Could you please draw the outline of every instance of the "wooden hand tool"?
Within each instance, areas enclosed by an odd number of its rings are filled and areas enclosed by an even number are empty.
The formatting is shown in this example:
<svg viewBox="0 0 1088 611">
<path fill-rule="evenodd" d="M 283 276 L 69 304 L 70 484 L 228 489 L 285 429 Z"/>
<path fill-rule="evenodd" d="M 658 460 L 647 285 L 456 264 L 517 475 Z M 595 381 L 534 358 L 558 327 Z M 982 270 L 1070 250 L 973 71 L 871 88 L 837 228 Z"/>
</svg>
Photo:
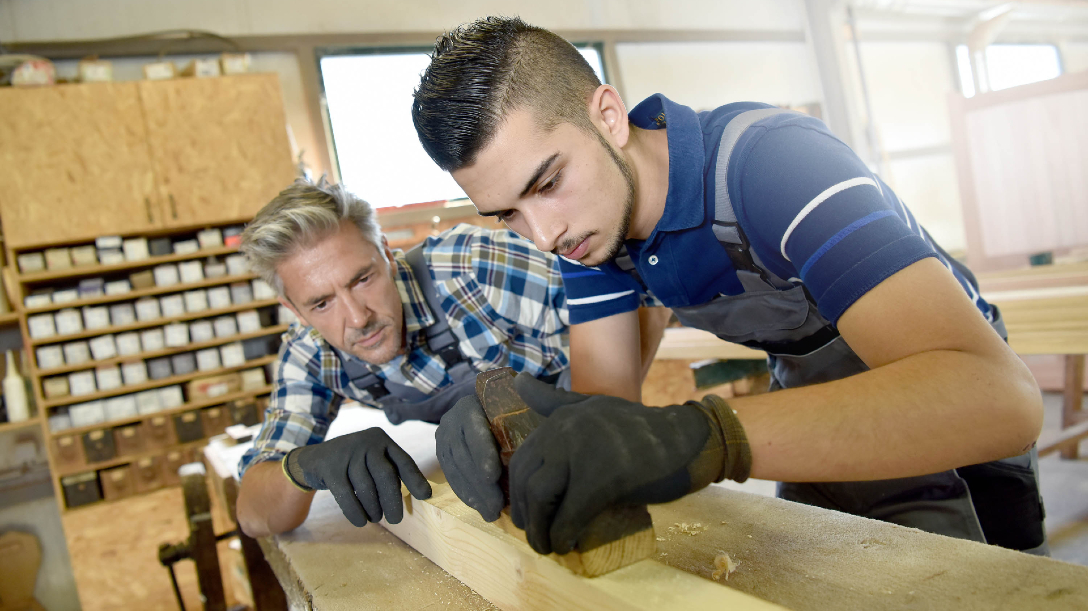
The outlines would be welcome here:
<svg viewBox="0 0 1088 611">
<path fill-rule="evenodd" d="M 573 552 L 562 556 L 551 554 L 556 560 L 577 574 L 591 577 L 601 575 L 651 556 L 655 551 L 655 538 L 651 518 L 645 505 L 639 506 L 615 506 L 605 510 L 584 529 Z M 500 456 L 503 468 L 499 483 L 509 504 L 508 466 L 512 455 L 533 430 L 543 422 L 544 418 L 530 408 L 518 395 L 513 383 L 515 371 L 508 367 L 480 373 L 476 381 L 476 392 L 500 448 Z M 508 532 L 524 540 L 524 532 L 514 526 L 509 517 L 507 505 L 498 523 Z"/>
</svg>

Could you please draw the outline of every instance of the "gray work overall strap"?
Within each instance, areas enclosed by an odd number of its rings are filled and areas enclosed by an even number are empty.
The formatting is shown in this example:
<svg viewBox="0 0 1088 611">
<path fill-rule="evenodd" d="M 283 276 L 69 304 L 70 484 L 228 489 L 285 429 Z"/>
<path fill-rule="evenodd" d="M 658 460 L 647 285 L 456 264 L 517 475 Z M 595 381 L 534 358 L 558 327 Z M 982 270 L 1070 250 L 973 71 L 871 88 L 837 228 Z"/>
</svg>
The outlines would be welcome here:
<svg viewBox="0 0 1088 611">
<path fill-rule="evenodd" d="M 721 339 L 768 351 L 772 390 L 798 387 L 840 379 L 866 371 L 868 367 L 849 347 L 832 324 L 820 314 L 813 299 L 800 282 L 790 283 L 770 272 L 753 251 L 738 222 L 729 193 L 728 176 L 730 157 L 743 132 L 766 117 L 793 111 L 771 108 L 743 112 L 729 122 L 722 134 L 715 170 L 715 211 L 712 230 L 732 262 L 744 291 L 739 295 L 722 295 L 700 305 L 673 309 L 682 324 L 716 333 Z M 831 483 L 784 483 L 779 486 L 780 497 L 952 536 L 997 544 L 1034 553 L 1047 553 L 1042 521 L 1042 506 L 1038 491 L 1035 450 L 1020 456 L 925 476 L 882 481 Z M 939 254 L 977 289 L 977 284 L 971 272 L 934 244 Z M 1003 338 L 1008 337 L 999 313 L 995 307 L 992 325 Z"/>
<path fill-rule="evenodd" d="M 450 328 L 442 303 L 419 245 L 404 254 L 434 319 L 434 323 L 422 330 L 430 350 L 442 359 L 453 383 L 432 394 L 424 393 L 409 385 L 391 383 L 374 374 L 360 359 L 341 354 L 345 370 L 354 385 L 370 394 L 372 398 L 384 411 L 391 423 L 396 424 L 409 419 L 437 422 L 460 398 L 474 393 L 476 372 L 458 348 L 459 340 Z"/>
</svg>

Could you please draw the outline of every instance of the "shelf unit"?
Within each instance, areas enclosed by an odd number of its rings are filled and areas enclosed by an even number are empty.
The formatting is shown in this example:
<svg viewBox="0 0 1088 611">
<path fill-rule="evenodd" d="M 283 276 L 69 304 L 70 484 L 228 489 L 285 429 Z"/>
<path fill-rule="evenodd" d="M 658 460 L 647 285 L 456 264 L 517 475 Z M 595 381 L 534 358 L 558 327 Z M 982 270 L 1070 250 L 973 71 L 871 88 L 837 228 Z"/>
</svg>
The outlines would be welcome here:
<svg viewBox="0 0 1088 611">
<path fill-rule="evenodd" d="M 243 388 L 236 377 L 215 393 L 193 395 L 193 384 L 237 376 L 244 370 L 262 369 L 276 360 L 273 341 L 290 327 L 265 314 L 280 303 L 275 298 L 253 299 L 217 308 L 210 308 L 61 335 L 30 337 L 28 318 L 55 314 L 60 310 L 117 304 L 240 283 L 252 283 L 258 276 L 238 269 L 235 274 L 206 277 L 199 281 L 144 288 L 116 294 L 94 296 L 31 308 L 21 307 L 9 317 L 21 326 L 37 413 L 30 421 L 0 426 L 0 431 L 29 426 L 41 426 L 57 498 L 65 512 L 83 506 L 68 507 L 63 478 L 94 473 L 100 502 L 108 502 L 106 474 L 131 464 L 135 474 L 137 463 L 149 458 L 162 465 L 170 454 L 198 449 L 215 430 L 203 430 L 203 438 L 194 439 L 192 429 L 179 439 L 180 418 L 219 425 L 232 423 L 232 405 L 260 418 L 264 412 L 256 404 L 272 390 L 267 370 L 259 387 Z M 129 355 L 40 367 L 37 350 L 44 347 L 200 320 L 208 321 L 255 309 L 261 318 L 261 328 L 219 336 L 174 347 L 157 345 Z M 202 371 L 198 369 L 152 379 L 150 371 L 145 381 L 113 387 L 82 389 L 83 394 L 45 397 L 44 381 L 139 362 L 175 357 L 185 353 L 218 349 L 223 356 L 232 348 L 237 359 L 237 344 L 244 345 L 245 361 Z M 59 289 L 77 284 L 82 279 L 100 277 L 107 282 L 162 265 L 234 255 L 238 248 L 218 245 L 187 253 L 155 256 L 108 265 L 90 265 L 9 275 L 9 288 L 14 304 L 22 305 L 26 295 L 45 289 Z M 116 412 L 104 409 L 108 400 L 131 394 L 135 403 L 135 395 L 172 387 L 182 389 L 182 403 L 158 410 Z M 148 446 L 146 450 L 122 452 L 120 429 L 146 436 L 149 421 L 166 422 L 169 443 L 142 437 L 136 447 Z M 52 425 L 65 421 L 63 415 L 88 406 L 101 407 L 104 420 L 54 430 Z M 219 224 L 182 228 L 167 236 L 158 231 L 124 237 L 171 237 L 175 239 L 192 239 L 199 230 L 225 227 Z M 111 438 L 113 450 L 90 452 L 87 438 Z M 53 247 L 41 244 L 31 249 L 10 249 L 6 254 L 13 263 L 20 254 Z M 64 452 L 78 452 L 76 461 L 69 454 L 61 455 L 60 442 L 67 442 Z M 86 245 L 67 241 L 56 244 L 63 247 Z M 197 423 L 196 434 L 205 426 Z M 210 421 L 209 413 L 218 414 Z"/>
<path fill-rule="evenodd" d="M 0 423 L 0 433 L 4 433 L 39 426 L 39 421 L 36 415 L 23 421 L 17 422 L 6 422 Z"/>
<path fill-rule="evenodd" d="M 171 293 L 180 293 L 192 290 L 240 282 L 246 282 L 257 277 L 252 274 L 242 274 L 202 280 L 199 282 L 180 284 L 136 290 L 121 294 L 84 299 L 35 308 L 26 308 L 27 315 L 31 315 L 70 308 L 77 308 L 90 305 L 103 305 L 118 302 L 132 300 L 142 297 L 159 295 Z"/>
</svg>

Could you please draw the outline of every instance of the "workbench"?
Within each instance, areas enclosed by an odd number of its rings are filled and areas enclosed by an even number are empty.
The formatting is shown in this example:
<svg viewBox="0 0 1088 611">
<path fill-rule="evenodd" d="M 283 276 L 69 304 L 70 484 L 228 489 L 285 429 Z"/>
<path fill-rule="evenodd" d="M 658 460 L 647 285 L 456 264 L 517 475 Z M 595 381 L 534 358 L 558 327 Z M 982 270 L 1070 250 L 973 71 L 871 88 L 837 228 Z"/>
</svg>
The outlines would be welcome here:
<svg viewBox="0 0 1088 611">
<path fill-rule="evenodd" d="M 711 581 L 717 554 L 728 553 L 737 565 L 736 571 L 716 583 L 790 609 L 1088 609 L 1088 568 L 762 496 L 713 486 L 673 503 L 651 507 L 658 542 L 655 562 Z M 294 609 L 492 609 L 490 603 L 378 524 L 356 529 L 348 523 L 327 491 L 316 494 L 307 522 L 293 531 L 259 541 Z M 333 424 L 330 436 L 379 425 L 414 457 L 431 480 L 441 480 L 434 455 L 434 426 L 413 421 L 392 427 L 377 410 L 346 406 Z M 228 448 L 212 444 L 205 454 L 216 470 L 230 472 L 244 446 Z"/>
</svg>

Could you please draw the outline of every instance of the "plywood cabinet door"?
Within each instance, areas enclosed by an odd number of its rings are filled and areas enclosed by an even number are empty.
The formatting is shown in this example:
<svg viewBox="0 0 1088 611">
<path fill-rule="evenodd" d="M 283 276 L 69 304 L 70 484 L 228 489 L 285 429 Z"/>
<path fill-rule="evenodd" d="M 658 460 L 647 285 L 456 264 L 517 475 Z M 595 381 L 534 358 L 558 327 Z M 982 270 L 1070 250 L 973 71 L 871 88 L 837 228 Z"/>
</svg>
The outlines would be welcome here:
<svg viewBox="0 0 1088 611">
<path fill-rule="evenodd" d="M 148 154 L 147 135 L 136 83 L 100 83 L 36 88 L 5 88 L 0 91 L 0 212 L 5 240 L 10 248 L 89 239 L 100 235 L 141 232 L 161 225 L 153 169 Z"/>
<path fill-rule="evenodd" d="M 272 74 L 253 74 L 217 78 L 144 81 L 139 83 L 144 109 L 152 158 L 158 179 L 165 226 L 180 226 L 248 219 L 291 182 L 295 175 L 286 129 L 286 121 L 278 78 Z"/>
</svg>

